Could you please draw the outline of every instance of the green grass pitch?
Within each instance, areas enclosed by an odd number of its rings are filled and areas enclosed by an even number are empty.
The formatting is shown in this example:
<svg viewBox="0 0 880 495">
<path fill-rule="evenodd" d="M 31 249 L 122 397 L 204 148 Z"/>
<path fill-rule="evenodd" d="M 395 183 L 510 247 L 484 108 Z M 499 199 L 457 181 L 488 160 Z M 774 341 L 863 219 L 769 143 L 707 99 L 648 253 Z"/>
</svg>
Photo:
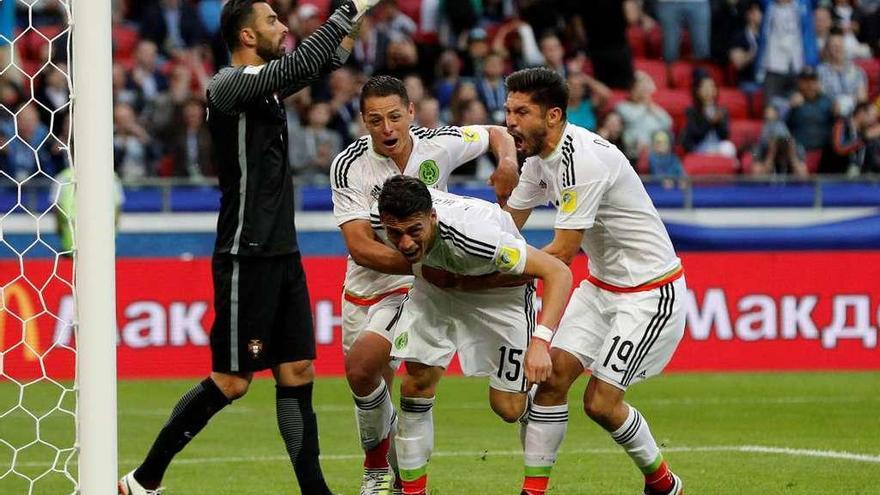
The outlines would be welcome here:
<svg viewBox="0 0 880 495">
<path fill-rule="evenodd" d="M 685 480 L 686 494 L 785 494 L 879 494 L 880 485 L 880 373 L 767 373 L 759 374 L 669 374 L 633 387 L 627 398 L 646 416 L 673 469 Z M 219 414 L 173 463 L 165 480 L 169 494 L 299 494 L 276 427 L 272 381 L 256 380 L 247 396 Z M 435 454 L 429 466 L 430 493 L 435 495 L 468 494 L 518 494 L 522 465 L 517 426 L 504 424 L 490 412 L 487 402 L 487 380 L 449 377 L 440 383 L 435 410 Z M 550 494 L 640 494 L 642 483 L 637 470 L 607 434 L 583 415 L 579 401 L 586 381 L 580 379 L 571 392 L 571 421 L 551 483 Z M 358 494 L 361 463 L 350 396 L 343 379 L 319 379 L 315 397 L 320 426 L 323 470 L 334 492 L 345 495 Z M 179 396 L 195 381 L 127 381 L 119 383 L 119 473 L 131 470 L 142 457 Z M 9 495 L 27 494 L 29 484 L 9 470 L 13 449 L 35 439 L 34 421 L 19 411 L 0 417 L 0 494 Z M 57 387 L 29 387 L 23 402 L 42 415 L 58 403 L 70 403 L 70 394 L 59 394 Z M 33 447 L 18 453 L 15 470 L 26 474 L 44 471 L 53 462 L 50 449 Z M 41 422 L 41 438 L 59 442 L 72 439 L 71 420 L 51 414 Z M 36 482 L 32 494 L 69 494 L 70 484 L 56 473 Z M 0 414 L 18 401 L 18 387 L 0 383 Z"/>
</svg>

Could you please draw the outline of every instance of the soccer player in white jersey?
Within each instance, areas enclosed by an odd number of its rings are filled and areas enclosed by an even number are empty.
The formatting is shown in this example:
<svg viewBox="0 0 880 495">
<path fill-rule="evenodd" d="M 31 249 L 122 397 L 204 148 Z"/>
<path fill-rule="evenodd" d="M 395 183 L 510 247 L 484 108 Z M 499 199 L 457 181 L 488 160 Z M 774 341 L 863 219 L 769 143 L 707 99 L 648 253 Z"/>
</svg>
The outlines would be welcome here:
<svg viewBox="0 0 880 495">
<path fill-rule="evenodd" d="M 507 78 L 506 124 L 519 150 L 526 158 L 519 183 L 506 206 L 520 229 L 525 224 L 533 208 L 551 203 L 556 206 L 555 237 L 543 250 L 569 264 L 581 248 L 589 257 L 587 276 L 573 293 L 556 334 L 536 335 L 549 343 L 553 366 L 552 378 L 539 385 L 526 429 L 524 495 L 544 494 L 568 420 L 567 391 L 586 368 L 592 372 L 583 399 L 586 414 L 610 433 L 645 475 L 644 495 L 682 494 L 682 481 L 670 471 L 642 414 L 623 400 L 627 389 L 635 383 L 660 373 L 672 356 L 683 334 L 686 316 L 683 304 L 686 288 L 682 267 L 660 218 L 636 173 L 622 153 L 598 135 L 566 121 L 567 87 L 557 73 L 540 67 L 516 72 Z"/>
<path fill-rule="evenodd" d="M 571 273 L 565 264 L 549 254 L 528 246 L 510 216 L 496 204 L 428 189 L 420 180 L 406 176 L 395 176 L 386 181 L 380 194 L 373 225 L 413 266 L 416 274 L 424 270 L 442 270 L 456 275 L 479 276 L 498 272 L 526 278 L 513 285 L 470 292 L 451 288 L 442 288 L 416 275 L 413 287 L 392 320 L 394 331 L 392 356 L 406 363 L 401 385 L 401 410 L 397 438 L 397 454 L 404 494 L 425 495 L 427 482 L 427 464 L 433 448 L 433 426 L 432 409 L 437 383 L 456 352 L 464 374 L 471 376 L 490 376 L 489 402 L 494 412 L 508 423 L 523 419 L 528 407 L 526 388 L 528 383 L 539 383 L 550 377 L 551 363 L 547 346 L 531 338 L 531 333 L 551 333 L 561 318 L 571 287 Z M 544 281 L 544 297 L 540 324 L 535 328 L 534 277 Z"/>
<path fill-rule="evenodd" d="M 413 109 L 402 80 L 387 76 L 377 76 L 368 80 L 362 89 L 360 100 L 361 114 L 369 135 L 360 138 L 338 155 L 332 165 L 330 174 L 335 216 L 350 253 L 342 302 L 343 349 L 346 353 L 346 374 L 354 396 L 361 442 L 365 452 L 364 473 L 361 490 L 362 495 L 387 493 L 389 483 L 387 454 L 393 445 L 393 425 L 396 417 L 388 391 L 395 370 L 389 364 L 391 330 L 389 323 L 412 283 L 410 263 L 398 252 L 375 238 L 370 222 L 370 213 L 386 178 L 401 174 L 416 176 L 430 187 L 445 190 L 450 173 L 459 166 L 491 150 L 500 164 L 490 180 L 494 186 L 500 202 L 504 202 L 518 181 L 518 170 L 513 139 L 502 126 L 443 127 L 436 129 L 412 128 Z"/>
</svg>

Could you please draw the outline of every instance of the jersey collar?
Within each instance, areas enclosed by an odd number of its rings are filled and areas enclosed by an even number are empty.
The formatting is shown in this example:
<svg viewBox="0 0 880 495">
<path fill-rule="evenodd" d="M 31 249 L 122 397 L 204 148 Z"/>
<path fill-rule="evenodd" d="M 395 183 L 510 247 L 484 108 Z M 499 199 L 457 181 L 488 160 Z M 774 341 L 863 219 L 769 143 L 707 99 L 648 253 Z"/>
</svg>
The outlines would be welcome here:
<svg viewBox="0 0 880 495">
<path fill-rule="evenodd" d="M 570 129 L 570 124 L 566 120 L 565 126 L 559 140 L 551 154 L 541 160 L 547 163 L 553 162 L 560 156 L 563 145 L 566 137 L 569 133 Z"/>
<path fill-rule="evenodd" d="M 370 143 L 368 147 L 368 152 L 369 156 L 375 160 L 382 161 L 392 161 L 390 157 L 378 154 L 373 147 L 372 138 L 370 138 Z M 412 140 L 413 144 L 410 156 L 408 159 L 409 160 L 415 152 L 416 147 L 420 139 L 414 132 L 414 127 L 411 126 L 409 129 L 409 134 Z"/>
</svg>

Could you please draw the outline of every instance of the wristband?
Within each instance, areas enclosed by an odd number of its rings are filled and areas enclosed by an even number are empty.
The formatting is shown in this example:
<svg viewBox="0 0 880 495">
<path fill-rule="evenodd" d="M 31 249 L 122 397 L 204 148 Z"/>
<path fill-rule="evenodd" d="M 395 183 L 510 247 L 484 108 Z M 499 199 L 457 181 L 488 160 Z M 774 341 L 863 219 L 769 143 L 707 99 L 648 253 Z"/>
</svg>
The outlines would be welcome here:
<svg viewBox="0 0 880 495">
<path fill-rule="evenodd" d="M 423 278 L 422 273 L 422 264 L 420 263 L 416 263 L 410 266 L 413 274 L 416 278 Z"/>
<path fill-rule="evenodd" d="M 549 343 L 552 339 L 554 332 L 549 328 L 543 325 L 537 325 L 532 335 L 532 337 L 540 339 L 545 341 Z"/>
</svg>

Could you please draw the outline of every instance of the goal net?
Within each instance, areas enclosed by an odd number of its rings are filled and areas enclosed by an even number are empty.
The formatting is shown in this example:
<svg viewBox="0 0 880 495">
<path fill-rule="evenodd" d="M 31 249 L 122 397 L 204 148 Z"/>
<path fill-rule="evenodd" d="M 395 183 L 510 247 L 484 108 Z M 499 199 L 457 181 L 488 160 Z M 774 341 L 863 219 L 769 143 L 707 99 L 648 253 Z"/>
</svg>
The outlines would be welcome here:
<svg viewBox="0 0 880 495">
<path fill-rule="evenodd" d="M 72 3 L 92 0 L 0 0 L 0 491 L 3 495 L 82 493 L 83 446 L 82 411 L 77 411 L 83 400 L 82 373 L 77 372 L 78 323 L 74 268 L 80 262 L 76 224 L 75 179 L 79 174 L 72 155 L 72 94 L 75 87 L 71 69 L 73 54 Z M 114 477 L 116 465 L 106 465 L 106 471 Z M 115 406 L 115 388 L 107 393 Z M 115 423 L 107 426 L 115 439 Z"/>
</svg>

